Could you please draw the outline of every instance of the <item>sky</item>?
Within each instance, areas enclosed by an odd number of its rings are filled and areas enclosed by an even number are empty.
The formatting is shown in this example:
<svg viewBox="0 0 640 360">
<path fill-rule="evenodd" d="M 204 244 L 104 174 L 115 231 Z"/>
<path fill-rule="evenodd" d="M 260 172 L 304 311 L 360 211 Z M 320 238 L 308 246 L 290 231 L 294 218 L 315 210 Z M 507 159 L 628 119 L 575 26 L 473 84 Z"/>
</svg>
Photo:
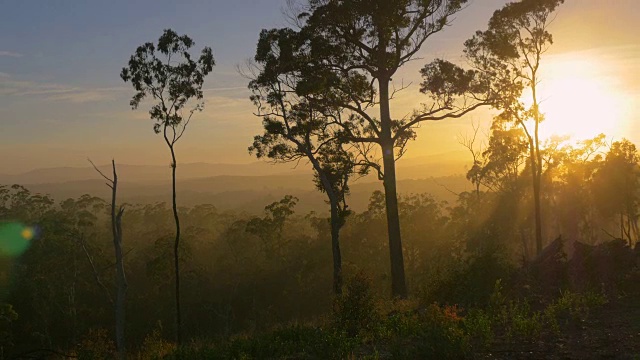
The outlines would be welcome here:
<svg viewBox="0 0 640 360">
<path fill-rule="evenodd" d="M 114 157 L 118 163 L 160 165 L 169 164 L 169 154 L 161 137 L 154 134 L 146 109 L 131 110 L 129 102 L 134 90 L 120 79 L 118 74 L 138 45 L 156 40 L 167 27 L 195 39 L 197 52 L 204 46 L 212 47 L 217 65 L 205 83 L 205 111 L 196 115 L 177 147 L 178 162 L 245 163 L 256 161 L 246 152 L 254 135 L 261 133 L 260 119 L 254 116 L 246 79 L 238 73 L 237 67 L 253 57 L 260 29 L 288 26 L 284 11 L 287 0 L 189 0 L 181 1 L 155 0 L 0 0 L 0 152 L 2 159 L 0 173 L 13 174 L 44 167 L 87 166 L 87 157 L 104 164 Z M 626 137 L 640 145 L 640 66 L 640 2 L 636 0 L 567 0 L 559 9 L 551 27 L 555 42 L 543 60 L 543 112 L 547 106 L 547 134 L 571 131 L 574 136 L 587 137 L 603 131 L 614 141 Z M 402 117 L 427 99 L 418 92 L 419 68 L 436 57 L 460 62 L 464 41 L 477 30 L 485 29 L 491 14 L 505 4 L 506 0 L 475 0 L 456 16 L 451 25 L 425 43 L 417 60 L 406 65 L 394 78 L 395 84 L 411 84 L 392 104 L 392 117 Z M 472 131 L 472 123 L 486 126 L 493 114 L 488 110 L 480 110 L 463 119 L 425 124 L 419 129 L 417 141 L 409 145 L 406 157 L 417 157 L 464 150 L 457 140 Z"/>
</svg>

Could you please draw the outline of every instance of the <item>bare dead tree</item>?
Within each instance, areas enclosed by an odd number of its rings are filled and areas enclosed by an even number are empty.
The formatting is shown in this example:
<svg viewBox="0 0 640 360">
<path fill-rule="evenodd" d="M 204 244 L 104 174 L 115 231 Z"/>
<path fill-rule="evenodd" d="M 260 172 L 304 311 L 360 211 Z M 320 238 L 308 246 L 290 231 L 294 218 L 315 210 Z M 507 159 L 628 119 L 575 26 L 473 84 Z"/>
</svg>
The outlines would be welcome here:
<svg viewBox="0 0 640 360">
<path fill-rule="evenodd" d="M 473 164 L 467 175 L 467 179 L 471 181 L 475 187 L 476 196 L 480 198 L 480 188 L 482 184 L 482 169 L 486 164 L 486 160 L 482 155 L 484 151 L 484 147 L 482 143 L 477 150 L 476 147 L 476 142 L 479 130 L 480 130 L 480 125 L 476 123 L 472 123 L 473 135 L 471 136 L 465 134 L 459 137 L 458 142 L 469 151 L 472 156 Z"/>
<path fill-rule="evenodd" d="M 124 207 L 120 206 L 116 211 L 117 186 L 118 180 L 116 169 L 115 160 L 112 160 L 112 165 L 113 177 L 110 178 L 100 171 L 90 159 L 89 161 L 94 168 L 107 181 L 106 185 L 112 189 L 111 206 L 111 223 L 116 264 L 116 278 L 117 290 L 115 302 L 109 294 L 109 299 L 114 306 L 115 314 L 115 326 L 117 355 L 118 359 L 123 360 L 126 358 L 125 336 L 125 306 L 126 294 L 128 286 L 125 273 L 124 264 L 124 256 L 122 248 L 122 230 L 121 221 L 124 211 Z M 83 243 L 83 249 L 89 260 L 97 280 L 100 285 L 110 294 L 108 290 L 100 280 L 92 259 Z"/>
</svg>

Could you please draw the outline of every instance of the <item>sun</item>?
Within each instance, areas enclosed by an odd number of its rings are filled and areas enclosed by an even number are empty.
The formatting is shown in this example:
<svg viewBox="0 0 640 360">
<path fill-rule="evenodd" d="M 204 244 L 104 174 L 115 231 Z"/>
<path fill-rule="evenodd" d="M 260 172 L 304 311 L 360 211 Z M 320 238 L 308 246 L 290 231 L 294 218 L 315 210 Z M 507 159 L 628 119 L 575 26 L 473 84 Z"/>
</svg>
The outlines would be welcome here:
<svg viewBox="0 0 640 360">
<path fill-rule="evenodd" d="M 625 96 L 621 93 L 615 77 L 603 73 L 603 69 L 607 69 L 604 64 L 594 59 L 588 59 L 571 56 L 561 56 L 551 59 L 547 65 L 547 71 L 542 73 L 542 80 L 538 86 L 538 96 L 541 111 L 544 115 L 544 120 L 540 126 L 540 135 L 543 140 L 556 136 L 569 136 L 572 141 L 577 141 L 592 138 L 602 133 L 608 136 L 616 136 L 624 132 L 626 117 L 626 107 Z M 530 103 L 531 93 L 523 94 L 523 100 Z"/>
</svg>

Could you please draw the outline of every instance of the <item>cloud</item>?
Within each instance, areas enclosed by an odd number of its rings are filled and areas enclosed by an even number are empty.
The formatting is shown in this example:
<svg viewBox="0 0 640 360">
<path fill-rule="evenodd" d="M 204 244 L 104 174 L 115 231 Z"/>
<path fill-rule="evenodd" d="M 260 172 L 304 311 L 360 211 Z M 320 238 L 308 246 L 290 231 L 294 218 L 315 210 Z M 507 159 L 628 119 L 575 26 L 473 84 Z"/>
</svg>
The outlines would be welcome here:
<svg viewBox="0 0 640 360">
<path fill-rule="evenodd" d="M 3 56 L 8 57 L 12 57 L 16 58 L 23 57 L 23 54 L 18 53 L 10 51 L 0 51 L 0 57 Z"/>
<path fill-rule="evenodd" d="M 95 118 L 100 120 L 119 121 L 129 121 L 133 120 L 142 121 L 150 121 L 150 118 L 147 107 L 140 107 L 140 109 L 134 110 L 130 109 L 126 111 L 119 111 L 97 112 L 93 112 L 83 115 L 85 117 L 90 117 Z"/>
<path fill-rule="evenodd" d="M 246 90 L 247 90 L 247 86 L 234 86 L 232 87 L 225 87 L 211 88 L 207 88 L 203 89 L 203 92 L 212 92 L 227 91 Z"/>
<path fill-rule="evenodd" d="M 247 86 L 229 86 L 227 87 L 206 88 L 202 90 L 205 94 L 205 98 L 207 99 L 211 98 L 212 99 L 220 98 L 237 99 L 247 100 L 251 93 Z"/>
<path fill-rule="evenodd" d="M 52 93 L 45 99 L 52 101 L 59 101 L 75 103 L 83 103 L 94 102 L 113 99 L 115 97 L 115 93 L 128 90 L 128 88 L 117 88 L 81 88 L 61 89 L 57 92 Z"/>
<path fill-rule="evenodd" d="M 93 88 L 73 86 L 64 84 L 48 83 L 41 83 L 30 81 L 13 80 L 8 74 L 0 73 L 0 95 L 19 97 L 41 97 L 49 101 L 55 101 L 77 103 L 85 103 L 106 100 L 114 98 L 116 93 L 129 89 L 122 87 L 100 88 Z"/>
</svg>

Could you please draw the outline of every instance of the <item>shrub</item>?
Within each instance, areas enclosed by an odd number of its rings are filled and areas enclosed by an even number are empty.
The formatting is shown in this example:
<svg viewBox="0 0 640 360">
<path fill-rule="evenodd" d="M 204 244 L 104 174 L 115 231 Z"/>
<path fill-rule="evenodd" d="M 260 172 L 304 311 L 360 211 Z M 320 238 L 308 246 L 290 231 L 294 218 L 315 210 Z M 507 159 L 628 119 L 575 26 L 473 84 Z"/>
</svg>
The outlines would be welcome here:
<svg viewBox="0 0 640 360">
<path fill-rule="evenodd" d="M 399 316 L 392 320 L 396 325 L 401 325 L 396 333 L 396 337 L 390 347 L 394 358 L 403 359 L 458 359 L 466 357 L 469 353 L 470 349 L 468 336 L 465 334 L 459 309 L 455 306 L 440 306 L 433 304 L 423 310 Z"/>
<path fill-rule="evenodd" d="M 104 329 L 90 329 L 86 335 L 81 340 L 79 349 L 77 354 L 79 360 L 109 360 L 115 358 L 115 346 L 109 335 L 108 331 Z"/>
<path fill-rule="evenodd" d="M 523 340 L 540 337 L 543 331 L 548 330 L 559 334 L 561 323 L 565 325 L 572 321 L 584 321 L 593 309 L 606 303 L 607 299 L 604 295 L 592 292 L 581 294 L 568 291 L 561 292 L 561 296 L 549 304 L 541 311 L 532 310 L 527 300 L 509 300 L 503 295 L 501 282 L 497 280 L 494 292 L 490 298 L 490 304 L 488 308 L 489 322 L 496 328 L 503 329 L 505 335 L 509 338 L 516 338 Z"/>
<path fill-rule="evenodd" d="M 593 309 L 606 304 L 608 300 L 604 294 L 592 292 L 580 293 L 576 293 L 569 291 L 563 291 L 558 299 L 549 304 L 545 309 L 543 313 L 544 318 L 552 331 L 559 333 L 561 324 L 565 325 L 572 321 L 580 322 L 586 320 Z"/>
<path fill-rule="evenodd" d="M 348 337 L 356 337 L 363 334 L 372 334 L 381 317 L 377 309 L 374 298 L 371 291 L 371 280 L 362 273 L 358 273 L 348 281 L 344 294 L 336 298 L 333 309 L 334 325 L 336 330 L 344 332 Z"/>
<path fill-rule="evenodd" d="M 162 359 L 176 351 L 176 345 L 165 340 L 162 335 L 162 326 L 159 322 L 152 332 L 146 336 L 143 342 L 142 348 L 138 356 L 139 359 Z"/>
<path fill-rule="evenodd" d="M 432 285 L 432 290 L 428 290 L 423 303 L 430 303 L 434 301 L 443 302 L 453 304 L 459 304 L 467 308 L 479 306 L 482 307 L 487 305 L 493 292 L 496 281 L 500 281 L 501 278 L 507 278 L 513 273 L 514 269 L 513 265 L 509 262 L 507 257 L 500 248 L 493 250 L 487 250 L 481 253 L 472 255 L 463 262 L 455 266 L 437 283 Z"/>
<path fill-rule="evenodd" d="M 508 300 L 504 294 L 501 279 L 495 282 L 494 291 L 490 297 L 488 311 L 494 325 L 494 327 L 502 329 L 507 338 L 517 338 L 523 340 L 527 340 L 540 336 L 543 328 L 543 322 L 540 312 L 533 311 L 526 300 Z"/>
<path fill-rule="evenodd" d="M 277 329 L 267 333 L 254 335 L 250 337 L 243 336 L 234 338 L 216 345 L 199 346 L 192 344 L 175 351 L 163 359 L 217 360 L 230 359 L 238 360 L 253 359 L 339 359 L 348 358 L 359 343 L 358 339 L 346 337 L 344 333 L 308 326 L 293 325 L 288 327 Z"/>
<path fill-rule="evenodd" d="M 543 322 L 540 312 L 531 310 L 529 303 L 526 301 L 510 301 L 507 313 L 508 318 L 503 320 L 507 326 L 506 326 L 508 338 L 530 339 L 537 338 L 541 335 L 543 327 Z"/>
<path fill-rule="evenodd" d="M 492 343 L 494 336 L 491 316 L 487 312 L 480 309 L 471 309 L 463 320 L 463 326 L 470 339 L 472 347 L 482 350 L 486 350 Z"/>
</svg>

